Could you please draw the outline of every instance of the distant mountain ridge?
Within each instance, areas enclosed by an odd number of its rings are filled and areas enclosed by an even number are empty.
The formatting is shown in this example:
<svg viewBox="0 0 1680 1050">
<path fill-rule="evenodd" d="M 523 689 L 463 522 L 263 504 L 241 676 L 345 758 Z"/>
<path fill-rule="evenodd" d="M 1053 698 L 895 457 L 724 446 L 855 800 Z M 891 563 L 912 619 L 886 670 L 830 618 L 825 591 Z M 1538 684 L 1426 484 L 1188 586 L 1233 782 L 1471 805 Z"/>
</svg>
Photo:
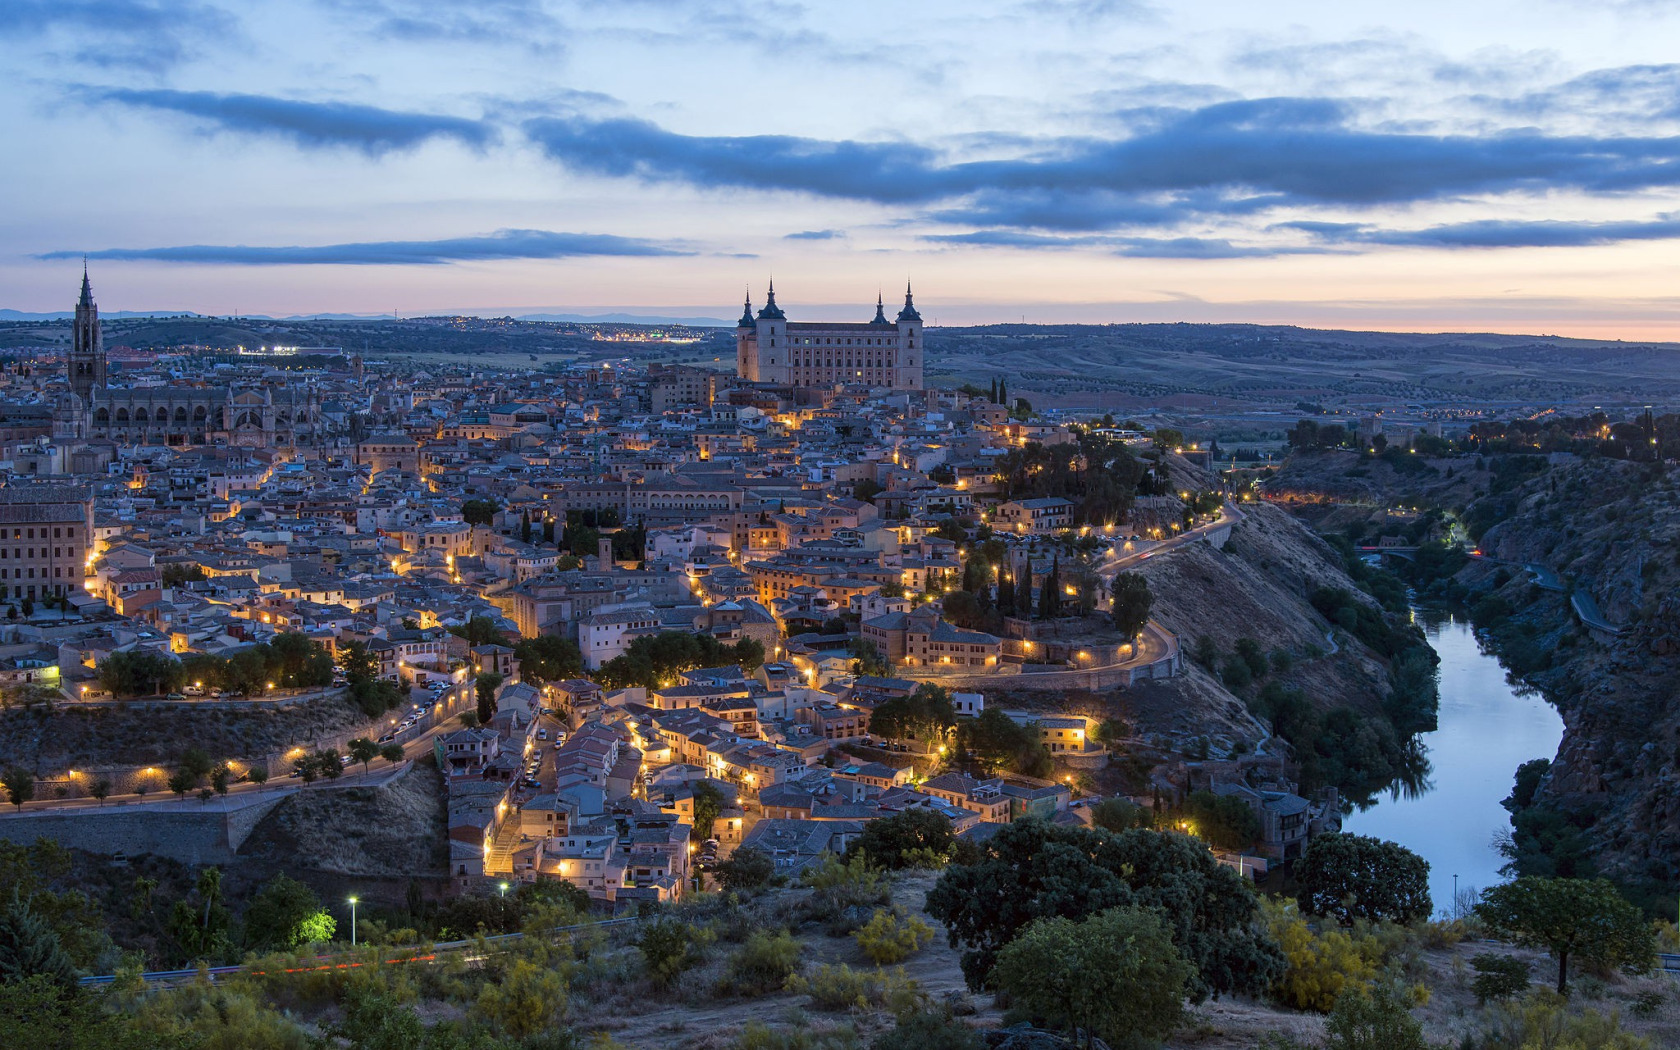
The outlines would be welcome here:
<svg viewBox="0 0 1680 1050">
<path fill-rule="evenodd" d="M 536 313 L 517 315 L 512 319 L 522 321 L 609 324 L 676 325 L 698 327 L 732 327 L 735 322 L 713 317 L 695 316 L 680 317 L 623 313 L 592 315 L 565 313 Z M 383 314 L 317 313 L 317 314 L 277 316 L 262 314 L 241 314 L 231 319 L 262 321 L 390 321 L 391 316 Z M 188 318 L 206 319 L 212 316 L 184 310 L 143 310 L 139 311 L 101 311 L 101 317 L 108 319 Z M 73 318 L 73 311 L 32 312 L 0 307 L 0 321 L 31 322 L 63 321 Z M 481 311 L 461 314 L 482 319 L 508 315 Z M 449 316 L 453 312 L 440 312 L 430 316 Z"/>
</svg>

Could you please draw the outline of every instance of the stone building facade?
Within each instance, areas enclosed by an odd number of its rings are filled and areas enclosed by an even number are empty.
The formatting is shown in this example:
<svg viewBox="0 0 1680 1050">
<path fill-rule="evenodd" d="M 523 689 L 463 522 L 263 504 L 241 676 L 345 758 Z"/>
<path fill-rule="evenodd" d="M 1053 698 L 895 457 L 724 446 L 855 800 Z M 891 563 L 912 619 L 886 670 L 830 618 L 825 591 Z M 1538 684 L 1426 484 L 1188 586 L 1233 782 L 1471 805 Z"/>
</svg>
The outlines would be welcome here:
<svg viewBox="0 0 1680 1050">
<path fill-rule="evenodd" d="M 772 283 L 766 304 L 754 317 L 749 298 L 737 328 L 737 370 L 740 377 L 752 382 L 805 386 L 843 385 L 900 390 L 923 390 L 924 352 L 922 319 L 916 309 L 908 285 L 904 305 L 893 321 L 887 319 L 879 296 L 875 318 L 867 323 L 817 323 L 789 322 L 776 302 Z"/>
</svg>

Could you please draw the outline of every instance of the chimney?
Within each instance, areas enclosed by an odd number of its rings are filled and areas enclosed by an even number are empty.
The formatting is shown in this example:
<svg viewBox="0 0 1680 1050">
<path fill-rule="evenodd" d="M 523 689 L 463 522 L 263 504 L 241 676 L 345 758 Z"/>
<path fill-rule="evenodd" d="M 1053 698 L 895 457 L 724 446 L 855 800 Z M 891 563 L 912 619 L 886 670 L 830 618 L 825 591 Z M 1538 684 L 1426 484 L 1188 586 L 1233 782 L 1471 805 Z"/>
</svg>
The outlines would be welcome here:
<svg viewBox="0 0 1680 1050">
<path fill-rule="evenodd" d="M 598 569 L 605 570 L 612 568 L 614 564 L 611 536 L 600 536 L 598 542 Z"/>
</svg>

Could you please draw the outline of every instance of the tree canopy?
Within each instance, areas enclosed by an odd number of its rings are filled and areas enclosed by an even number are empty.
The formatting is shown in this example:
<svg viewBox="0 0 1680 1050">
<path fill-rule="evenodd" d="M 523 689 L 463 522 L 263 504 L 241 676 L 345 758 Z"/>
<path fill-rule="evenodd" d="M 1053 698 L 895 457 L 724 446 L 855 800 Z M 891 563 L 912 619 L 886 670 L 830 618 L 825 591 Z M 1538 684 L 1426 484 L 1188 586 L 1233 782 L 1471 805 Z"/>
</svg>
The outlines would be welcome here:
<svg viewBox="0 0 1680 1050">
<path fill-rule="evenodd" d="M 737 664 L 750 673 L 763 663 L 764 651 L 762 643 L 747 637 L 730 646 L 709 634 L 663 631 L 656 634 L 639 636 L 633 640 L 625 653 L 609 661 L 596 672 L 594 679 L 608 689 L 638 686 L 655 689 L 671 684 L 680 673 L 697 668 Z"/>
<path fill-rule="evenodd" d="M 930 855 L 943 857 L 950 849 L 954 836 L 951 821 L 942 814 L 924 809 L 908 809 L 889 817 L 875 819 L 866 823 L 862 834 L 852 842 L 847 851 L 848 858 L 855 854 L 866 856 L 872 863 L 888 869 L 902 868 Z"/>
<path fill-rule="evenodd" d="M 1345 924 L 1357 919 L 1410 923 L 1428 919 L 1433 909 L 1428 883 L 1430 866 L 1422 857 L 1395 843 L 1365 836 L 1337 833 L 1317 836 L 1311 841 L 1294 870 L 1298 885 L 1297 899 L 1302 911 L 1334 917 Z"/>
<path fill-rule="evenodd" d="M 1195 969 L 1187 990 L 1193 1000 L 1230 992 L 1258 993 L 1268 987 L 1284 967 L 1278 946 L 1254 925 L 1257 905 L 1253 891 L 1236 872 L 1219 865 L 1207 849 L 1189 837 L 1140 829 L 1113 834 L 1092 828 L 1056 826 L 1031 818 L 1007 825 L 983 845 L 976 862 L 949 866 L 928 896 L 927 911 L 946 926 L 952 946 L 964 946 L 961 967 L 971 988 L 986 986 L 1001 951 L 1035 920 L 1055 916 L 1076 920 L 1114 908 L 1135 905 L 1161 909 L 1173 943 Z"/>
<path fill-rule="evenodd" d="M 1627 901 L 1608 880 L 1527 876 L 1484 890 L 1475 911 L 1492 929 L 1521 945 L 1548 950 L 1558 961 L 1557 992 L 1566 993 L 1570 958 L 1576 956 L 1602 968 L 1616 967 L 1635 974 L 1649 969 L 1655 953 L 1654 933 L 1640 911 Z"/>
<path fill-rule="evenodd" d="M 906 697 L 896 697 L 877 705 L 870 714 L 870 735 L 883 738 L 937 742 L 957 723 L 949 692 L 936 684 L 921 683 Z"/>
<path fill-rule="evenodd" d="M 1129 641 L 1135 640 L 1148 624 L 1153 602 L 1153 598 L 1147 579 L 1139 573 L 1118 573 L 1112 585 L 1112 614 L 1115 627 Z"/>
</svg>

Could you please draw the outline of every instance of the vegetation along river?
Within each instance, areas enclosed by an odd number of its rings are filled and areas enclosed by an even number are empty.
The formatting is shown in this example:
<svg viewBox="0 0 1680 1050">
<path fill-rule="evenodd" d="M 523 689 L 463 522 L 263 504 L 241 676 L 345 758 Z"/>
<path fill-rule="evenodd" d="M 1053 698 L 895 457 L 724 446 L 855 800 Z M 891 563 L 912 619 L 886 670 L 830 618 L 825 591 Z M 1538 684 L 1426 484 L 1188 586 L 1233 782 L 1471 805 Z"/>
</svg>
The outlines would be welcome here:
<svg viewBox="0 0 1680 1050">
<path fill-rule="evenodd" d="M 1554 757 L 1563 731 L 1558 712 L 1538 693 L 1512 687 L 1496 658 L 1481 648 L 1468 622 L 1431 610 L 1418 612 L 1430 644 L 1439 655 L 1440 704 L 1437 730 L 1419 737 L 1431 767 L 1421 790 L 1394 790 L 1365 811 L 1352 813 L 1344 822 L 1344 831 L 1392 840 L 1422 855 L 1431 865 L 1431 892 L 1437 911 L 1451 911 L 1455 873 L 1460 891 L 1485 888 L 1503 880 L 1498 871 L 1504 861 L 1493 842 L 1510 827 L 1501 801 L 1510 793 L 1516 768 L 1529 759 Z"/>
</svg>

